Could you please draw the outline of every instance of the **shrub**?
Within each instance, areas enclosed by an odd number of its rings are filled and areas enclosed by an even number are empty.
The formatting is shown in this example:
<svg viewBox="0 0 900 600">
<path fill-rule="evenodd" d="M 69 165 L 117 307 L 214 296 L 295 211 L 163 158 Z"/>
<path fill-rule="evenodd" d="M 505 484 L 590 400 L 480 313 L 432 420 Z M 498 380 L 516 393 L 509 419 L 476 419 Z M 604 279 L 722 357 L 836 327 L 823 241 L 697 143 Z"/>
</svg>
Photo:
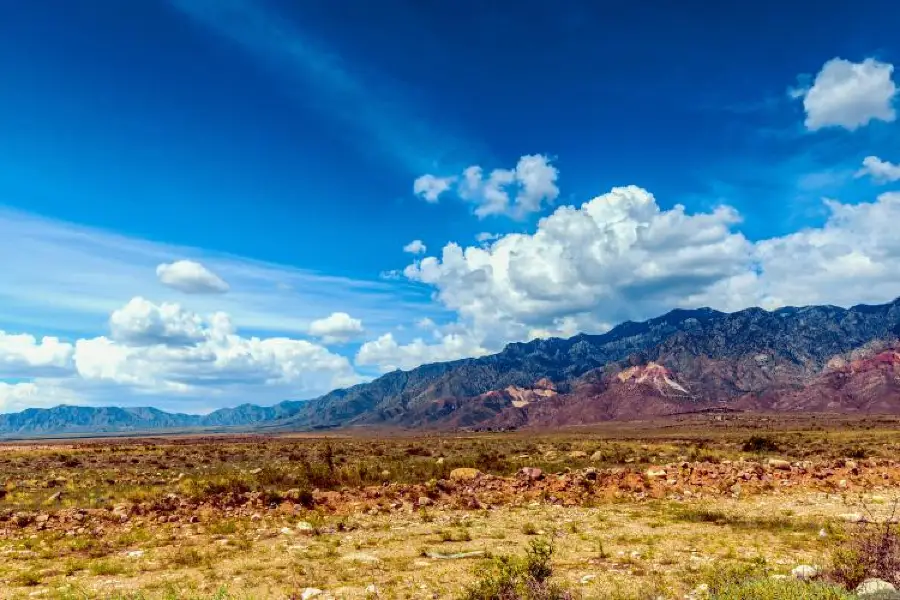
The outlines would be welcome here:
<svg viewBox="0 0 900 600">
<path fill-rule="evenodd" d="M 858 530 L 832 554 L 832 566 L 829 572 L 829 578 L 850 588 L 854 588 L 866 578 L 879 578 L 896 585 L 900 584 L 900 532 L 892 517 L 881 523 L 862 523 L 858 525 Z"/>
<path fill-rule="evenodd" d="M 776 452 L 780 450 L 778 444 L 770 438 L 765 436 L 753 435 L 743 443 L 742 450 L 746 452 Z"/>
<path fill-rule="evenodd" d="M 553 548 L 551 543 L 540 539 L 531 542 L 524 557 L 501 556 L 493 559 L 476 571 L 477 581 L 466 589 L 460 600 L 571 600 L 574 595 L 548 580 L 552 574 L 551 560 Z"/>
</svg>

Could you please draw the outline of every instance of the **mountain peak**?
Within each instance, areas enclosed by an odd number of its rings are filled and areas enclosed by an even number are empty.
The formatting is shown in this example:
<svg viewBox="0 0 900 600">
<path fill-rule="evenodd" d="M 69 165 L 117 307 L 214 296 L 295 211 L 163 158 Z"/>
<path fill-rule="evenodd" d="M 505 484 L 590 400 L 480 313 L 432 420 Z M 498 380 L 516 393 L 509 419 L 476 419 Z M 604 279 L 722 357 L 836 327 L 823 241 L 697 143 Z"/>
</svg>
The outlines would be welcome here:
<svg viewBox="0 0 900 600">
<path fill-rule="evenodd" d="M 499 353 L 388 373 L 370 382 L 338 390 L 310 401 L 287 401 L 266 408 L 247 403 L 202 415 L 170 414 L 151 407 L 137 408 L 59 406 L 0 416 L 0 434 L 29 435 L 57 432 L 103 432 L 262 426 L 289 429 L 313 429 L 361 425 L 424 426 L 432 427 L 485 424 L 557 424 L 664 414 L 698 407 L 727 405 L 773 409 L 820 405 L 796 391 L 815 384 L 820 395 L 849 378 L 864 377 L 870 387 L 849 388 L 828 410 L 865 410 L 865 389 L 890 390 L 892 385 L 879 374 L 893 367 L 897 354 L 880 354 L 900 337 L 900 299 L 882 306 L 861 305 L 847 309 L 831 306 L 783 307 L 771 312 L 755 307 L 727 314 L 710 308 L 678 309 L 642 322 L 626 321 L 599 335 L 579 334 L 568 339 L 550 338 L 509 344 Z M 900 406 L 879 401 L 878 409 L 900 412 Z M 845 379 L 820 380 L 824 373 Z"/>
</svg>

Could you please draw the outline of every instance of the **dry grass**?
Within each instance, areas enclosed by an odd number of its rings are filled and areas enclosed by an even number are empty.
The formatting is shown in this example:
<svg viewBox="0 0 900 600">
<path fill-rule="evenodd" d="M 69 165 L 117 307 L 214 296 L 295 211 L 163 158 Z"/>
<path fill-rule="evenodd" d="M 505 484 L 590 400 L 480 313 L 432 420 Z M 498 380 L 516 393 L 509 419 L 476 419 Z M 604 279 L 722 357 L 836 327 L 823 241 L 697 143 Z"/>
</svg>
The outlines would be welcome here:
<svg viewBox="0 0 900 600">
<path fill-rule="evenodd" d="M 443 556 L 480 551 L 488 556 L 522 556 L 536 539 L 553 541 L 552 582 L 575 597 L 620 599 L 681 598 L 705 582 L 722 598 L 781 598 L 773 583 L 756 583 L 801 563 L 825 565 L 847 534 L 839 514 L 858 511 L 859 498 L 847 493 L 773 489 L 762 495 L 698 499 L 604 498 L 564 506 L 548 497 L 521 504 L 461 508 L 400 505 L 375 511 L 348 504 L 340 514 L 322 511 L 309 501 L 314 490 L 354 489 L 394 482 L 423 484 L 436 498 L 451 469 L 463 466 L 505 476 L 529 465 L 553 474 L 589 467 L 635 466 L 702 460 L 709 464 L 748 457 L 816 458 L 895 457 L 900 446 L 893 421 L 859 420 L 837 424 L 842 429 L 820 430 L 817 419 L 777 430 L 731 417 L 698 422 L 696 417 L 682 422 L 555 433 L 403 436 L 393 437 L 242 437 L 88 441 L 1 446 L 0 458 L 0 598 L 10 598 L 158 600 L 239 600 L 288 598 L 311 586 L 348 598 L 373 597 L 372 586 L 382 598 L 456 598 L 472 589 L 475 568 L 497 571 L 497 561 L 483 565 L 478 557 L 450 559 Z M 153 512 L 94 530 L 94 524 L 19 527 L 16 515 L 113 508 L 121 502 L 154 507 Z M 888 516 L 896 488 L 858 490 L 875 515 Z M 190 498 L 197 521 L 159 522 L 155 517 Z M 236 511 L 226 498 L 251 492 L 257 499 L 252 510 Z M 822 587 L 801 598 L 841 598 Z M 285 494 L 290 494 L 295 509 L 283 510 Z"/>
</svg>

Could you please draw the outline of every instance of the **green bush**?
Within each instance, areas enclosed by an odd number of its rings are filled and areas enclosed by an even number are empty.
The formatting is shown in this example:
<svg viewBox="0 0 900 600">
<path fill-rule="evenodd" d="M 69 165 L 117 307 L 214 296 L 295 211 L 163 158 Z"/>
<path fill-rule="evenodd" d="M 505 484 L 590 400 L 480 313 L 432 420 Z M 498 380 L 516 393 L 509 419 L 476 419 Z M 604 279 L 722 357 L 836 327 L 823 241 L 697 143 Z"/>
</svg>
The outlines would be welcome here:
<svg viewBox="0 0 900 600">
<path fill-rule="evenodd" d="M 539 539 L 531 542 L 524 557 L 501 556 L 491 560 L 476 571 L 477 581 L 466 589 L 460 600 L 571 600 L 574 595 L 548 580 L 552 574 L 551 558 L 553 551 L 552 543 Z"/>
<path fill-rule="evenodd" d="M 778 452 L 780 449 L 777 443 L 769 437 L 757 435 L 754 435 L 745 441 L 742 448 L 744 452 Z"/>
<path fill-rule="evenodd" d="M 879 578 L 896 585 L 900 584 L 900 527 L 893 523 L 894 513 L 884 523 L 860 523 L 850 537 L 833 552 L 831 568 L 828 574 L 829 578 L 850 588 L 854 588 L 866 578 Z M 896 505 L 893 512 L 897 512 Z"/>
</svg>

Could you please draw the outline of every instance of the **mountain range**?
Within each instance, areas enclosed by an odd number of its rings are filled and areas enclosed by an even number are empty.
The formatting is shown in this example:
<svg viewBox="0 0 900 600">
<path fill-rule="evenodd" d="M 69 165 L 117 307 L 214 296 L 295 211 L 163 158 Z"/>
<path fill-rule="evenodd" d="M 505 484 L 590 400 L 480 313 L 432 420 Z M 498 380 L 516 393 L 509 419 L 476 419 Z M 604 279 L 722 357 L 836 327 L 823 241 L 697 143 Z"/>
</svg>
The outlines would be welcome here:
<svg viewBox="0 0 900 600">
<path fill-rule="evenodd" d="M 287 401 L 268 407 L 247 404 L 202 415 L 173 414 L 150 408 L 85 407 L 65 406 L 0 415 L 0 436 L 66 433 L 94 433 L 209 428 L 304 430 L 356 426 L 385 426 L 427 428 L 552 426 L 649 417 L 719 408 L 753 411 L 782 411 L 900 413 L 900 299 L 881 305 L 785 307 L 771 312 L 756 307 L 728 314 L 708 308 L 673 311 L 645 322 L 625 322 L 601 335 L 580 334 L 568 339 L 552 338 L 511 344 L 495 355 L 424 365 L 409 371 L 394 371 L 371 381 L 306 401 Z"/>
</svg>

